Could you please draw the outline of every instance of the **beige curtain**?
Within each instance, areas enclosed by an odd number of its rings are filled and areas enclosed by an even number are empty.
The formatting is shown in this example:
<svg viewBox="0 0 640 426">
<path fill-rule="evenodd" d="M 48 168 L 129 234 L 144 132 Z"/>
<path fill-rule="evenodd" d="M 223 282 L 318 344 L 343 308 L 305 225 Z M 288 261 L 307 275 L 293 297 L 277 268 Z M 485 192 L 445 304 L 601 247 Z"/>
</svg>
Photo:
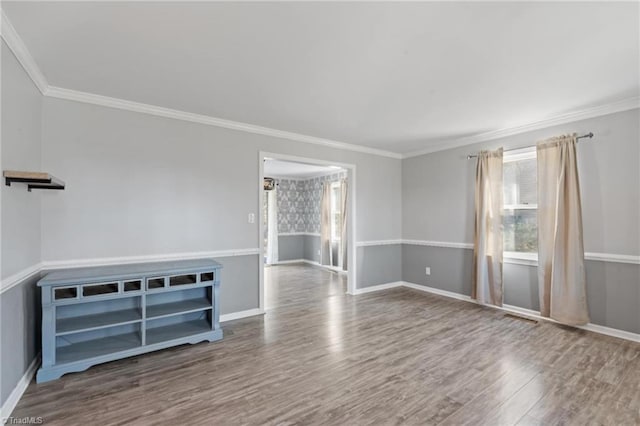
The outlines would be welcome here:
<svg viewBox="0 0 640 426">
<path fill-rule="evenodd" d="M 541 315 L 569 325 L 582 325 L 589 322 L 586 294 L 580 189 L 577 169 L 576 148 L 577 140 L 575 135 L 557 137 L 537 145 L 538 193 L 538 275 Z"/>
<path fill-rule="evenodd" d="M 266 264 L 276 264 L 278 261 L 278 213 L 277 202 L 278 198 L 277 193 L 277 189 L 274 189 L 270 191 L 265 191 L 267 199 L 267 241 Z"/>
<path fill-rule="evenodd" d="M 473 273 L 472 298 L 483 304 L 502 306 L 503 291 L 503 151 L 501 147 L 498 151 L 483 151 L 479 153 L 476 170 L 475 199 L 475 223 Z"/>
<path fill-rule="evenodd" d="M 348 266 L 348 244 L 347 221 L 347 195 L 348 187 L 346 179 L 342 179 L 341 182 L 341 236 L 340 241 L 341 247 L 342 261 L 342 269 L 346 271 Z"/>
<path fill-rule="evenodd" d="M 331 189 L 330 182 L 323 182 L 323 189 L 321 201 L 321 236 L 320 247 L 321 251 L 320 258 L 320 263 L 324 265 L 332 265 L 331 252 Z"/>
</svg>

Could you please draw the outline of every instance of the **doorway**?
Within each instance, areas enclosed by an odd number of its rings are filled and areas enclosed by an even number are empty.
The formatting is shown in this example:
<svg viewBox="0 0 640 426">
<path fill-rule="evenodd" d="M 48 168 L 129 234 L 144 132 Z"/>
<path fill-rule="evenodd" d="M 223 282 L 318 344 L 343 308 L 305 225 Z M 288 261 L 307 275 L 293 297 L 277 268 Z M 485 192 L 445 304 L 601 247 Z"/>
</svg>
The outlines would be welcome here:
<svg viewBox="0 0 640 426">
<path fill-rule="evenodd" d="M 342 281 L 346 280 L 345 292 L 352 294 L 355 286 L 355 229 L 354 224 L 355 202 L 355 165 L 284 155 L 260 152 L 260 215 L 259 238 L 262 263 L 260 270 L 260 302 L 263 310 L 265 306 L 265 268 L 271 276 L 278 266 L 295 264 L 307 267 L 320 268 L 341 276 Z"/>
</svg>

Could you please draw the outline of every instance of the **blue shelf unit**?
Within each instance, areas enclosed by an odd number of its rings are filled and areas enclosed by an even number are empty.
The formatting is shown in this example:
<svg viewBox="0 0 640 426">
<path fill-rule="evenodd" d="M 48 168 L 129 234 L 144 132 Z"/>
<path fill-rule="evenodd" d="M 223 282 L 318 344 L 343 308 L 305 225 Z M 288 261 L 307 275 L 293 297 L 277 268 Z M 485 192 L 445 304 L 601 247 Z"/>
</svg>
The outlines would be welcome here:
<svg viewBox="0 0 640 426">
<path fill-rule="evenodd" d="M 94 365 L 187 343 L 191 344 L 222 339 L 223 333 L 219 323 L 220 264 L 210 259 L 191 260 L 69 269 L 48 273 L 37 283 L 42 292 L 42 367 L 37 371 L 36 382 L 41 383 L 57 379 L 66 373 L 83 371 Z"/>
</svg>

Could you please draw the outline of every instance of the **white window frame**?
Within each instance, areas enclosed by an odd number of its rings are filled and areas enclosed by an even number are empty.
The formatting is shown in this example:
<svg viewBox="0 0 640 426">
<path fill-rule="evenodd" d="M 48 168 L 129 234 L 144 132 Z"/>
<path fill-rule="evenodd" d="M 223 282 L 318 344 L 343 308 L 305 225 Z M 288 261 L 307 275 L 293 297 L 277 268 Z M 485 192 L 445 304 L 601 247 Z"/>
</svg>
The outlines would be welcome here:
<svg viewBox="0 0 640 426">
<path fill-rule="evenodd" d="M 533 253 L 506 251 L 503 252 L 503 260 L 507 263 L 530 265 L 537 265 L 538 261 L 538 253 Z M 537 155 L 535 147 L 527 147 L 527 148 L 505 151 L 503 157 L 503 164 L 518 161 L 530 159 L 535 159 Z M 537 204 L 504 204 L 504 210 L 537 209 L 538 208 Z"/>
</svg>

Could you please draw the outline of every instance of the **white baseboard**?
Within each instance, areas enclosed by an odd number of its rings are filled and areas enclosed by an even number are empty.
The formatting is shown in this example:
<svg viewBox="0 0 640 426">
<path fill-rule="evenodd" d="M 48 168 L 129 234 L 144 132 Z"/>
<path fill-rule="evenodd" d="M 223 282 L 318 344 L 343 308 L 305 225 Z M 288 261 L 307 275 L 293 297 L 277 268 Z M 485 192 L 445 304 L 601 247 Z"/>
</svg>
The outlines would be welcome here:
<svg viewBox="0 0 640 426">
<path fill-rule="evenodd" d="M 254 316 L 260 315 L 264 315 L 265 311 L 258 308 L 243 311 L 235 312 L 228 314 L 224 314 L 220 316 L 220 322 L 224 322 Z"/>
<path fill-rule="evenodd" d="M 32 361 L 24 374 L 0 409 L 0 423 L 4 424 L 6 418 L 10 417 L 13 411 L 33 378 L 40 364 L 40 353 L 38 353 Z"/>
<path fill-rule="evenodd" d="M 417 290 L 423 291 L 451 298 L 468 302 L 477 303 L 469 296 L 453 292 L 448 291 L 426 286 L 416 284 L 407 282 L 403 282 L 403 286 Z"/>
<path fill-rule="evenodd" d="M 293 259 L 291 260 L 285 260 L 276 262 L 269 265 L 281 265 L 299 263 L 304 263 L 311 262 L 305 259 Z"/>
<path fill-rule="evenodd" d="M 340 268 L 321 264 L 317 262 L 306 259 L 295 259 L 289 260 L 279 261 L 271 265 L 282 265 L 300 263 L 304 263 L 315 266 L 323 268 L 334 272 L 341 273 L 348 273 Z"/>
<path fill-rule="evenodd" d="M 619 338 L 640 343 L 640 334 L 630 332 L 600 325 L 590 323 L 583 326 L 573 326 L 577 328 L 605 335 Z M 477 304 L 477 302 L 469 296 L 430 287 L 406 282 L 403 282 L 403 286 L 414 289 L 426 292 L 456 299 Z M 490 305 L 483 305 L 488 307 L 512 313 L 558 324 L 558 322 L 550 318 L 542 317 L 539 312 L 533 310 L 505 304 L 501 307 Z"/>
<path fill-rule="evenodd" d="M 405 284 L 401 281 L 397 281 L 399 282 L 394 282 L 388 283 L 367 287 L 360 288 L 356 288 L 352 294 L 355 295 L 364 294 L 377 291 L 385 290 L 389 289 L 403 286 Z"/>
</svg>

